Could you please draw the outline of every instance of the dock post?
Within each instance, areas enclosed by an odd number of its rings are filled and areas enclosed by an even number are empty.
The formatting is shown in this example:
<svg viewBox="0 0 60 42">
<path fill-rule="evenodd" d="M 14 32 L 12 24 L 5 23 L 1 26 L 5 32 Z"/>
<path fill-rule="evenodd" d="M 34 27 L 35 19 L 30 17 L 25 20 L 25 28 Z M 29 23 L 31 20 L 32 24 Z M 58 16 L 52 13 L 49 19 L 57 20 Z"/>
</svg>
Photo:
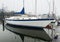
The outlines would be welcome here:
<svg viewBox="0 0 60 42">
<path fill-rule="evenodd" d="M 3 32 L 5 30 L 4 25 L 4 20 L 2 20 L 3 24 L 2 22 L 3 28 Z"/>
<path fill-rule="evenodd" d="M 2 19 L 3 31 L 5 30 L 4 26 L 5 18 L 4 8 L 4 4 L 2 4 L 2 9 L 1 16 L 2 14 Z"/>
<path fill-rule="evenodd" d="M 4 11 L 4 9 L 2 7 L 1 18 L 2 24 L 3 32 L 5 30 L 4 27 L 4 23 L 5 19 L 4 14 L 5 16 Z"/>
</svg>

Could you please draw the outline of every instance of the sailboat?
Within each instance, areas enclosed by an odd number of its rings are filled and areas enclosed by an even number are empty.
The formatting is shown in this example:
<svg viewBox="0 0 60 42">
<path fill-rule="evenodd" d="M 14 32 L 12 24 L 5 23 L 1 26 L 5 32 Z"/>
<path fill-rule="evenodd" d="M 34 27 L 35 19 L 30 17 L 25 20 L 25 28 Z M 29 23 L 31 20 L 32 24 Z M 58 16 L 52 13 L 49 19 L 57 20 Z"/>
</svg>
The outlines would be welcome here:
<svg viewBox="0 0 60 42">
<path fill-rule="evenodd" d="M 24 14 L 19 16 L 14 16 L 7 18 L 5 18 L 6 24 L 14 25 L 18 26 L 31 27 L 36 27 L 40 28 L 41 27 L 46 28 L 44 27 L 48 28 L 50 26 L 48 26 L 52 21 L 56 21 L 52 18 L 45 18 L 47 17 L 43 18 L 41 17 L 43 16 L 34 16 L 26 15 L 25 13 L 25 9 L 24 6 L 21 12 L 16 12 L 16 14 Z M 24 0 L 23 3 L 24 5 Z"/>
</svg>

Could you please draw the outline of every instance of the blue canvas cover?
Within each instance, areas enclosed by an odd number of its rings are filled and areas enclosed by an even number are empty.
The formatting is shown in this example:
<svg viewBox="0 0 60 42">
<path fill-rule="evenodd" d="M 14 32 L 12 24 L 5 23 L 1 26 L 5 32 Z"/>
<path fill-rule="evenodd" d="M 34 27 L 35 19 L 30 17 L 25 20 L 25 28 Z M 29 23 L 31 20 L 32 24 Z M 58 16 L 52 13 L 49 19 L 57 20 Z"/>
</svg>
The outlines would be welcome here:
<svg viewBox="0 0 60 42">
<path fill-rule="evenodd" d="M 23 10 L 22 8 L 21 12 L 14 12 L 14 14 L 25 14 L 25 11 L 23 6 Z"/>
</svg>

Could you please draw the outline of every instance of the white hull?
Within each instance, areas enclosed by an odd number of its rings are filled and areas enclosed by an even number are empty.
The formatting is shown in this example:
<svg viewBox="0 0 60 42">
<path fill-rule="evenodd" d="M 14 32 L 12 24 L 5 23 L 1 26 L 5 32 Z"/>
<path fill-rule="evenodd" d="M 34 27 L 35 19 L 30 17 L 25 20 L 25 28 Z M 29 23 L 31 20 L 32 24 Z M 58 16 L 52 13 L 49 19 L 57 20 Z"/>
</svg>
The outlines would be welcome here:
<svg viewBox="0 0 60 42">
<path fill-rule="evenodd" d="M 20 25 L 25 26 L 30 26 L 41 27 L 45 27 L 54 20 L 47 20 L 43 21 L 45 20 L 33 21 L 12 21 L 6 20 L 6 23 L 14 25 L 18 25 L 22 26 Z"/>
</svg>

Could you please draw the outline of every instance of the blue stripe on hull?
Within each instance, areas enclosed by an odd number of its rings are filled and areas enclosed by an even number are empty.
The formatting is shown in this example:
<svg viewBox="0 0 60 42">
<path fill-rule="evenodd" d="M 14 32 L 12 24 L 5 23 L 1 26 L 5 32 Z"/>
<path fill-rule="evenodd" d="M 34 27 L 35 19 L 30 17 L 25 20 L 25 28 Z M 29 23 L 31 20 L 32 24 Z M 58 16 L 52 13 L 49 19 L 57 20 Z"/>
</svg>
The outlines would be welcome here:
<svg viewBox="0 0 60 42">
<path fill-rule="evenodd" d="M 5 20 L 12 21 L 42 21 L 51 20 L 55 20 L 53 19 L 30 19 L 26 20 L 28 19 L 22 20 L 17 20 L 7 19 Z"/>
</svg>

